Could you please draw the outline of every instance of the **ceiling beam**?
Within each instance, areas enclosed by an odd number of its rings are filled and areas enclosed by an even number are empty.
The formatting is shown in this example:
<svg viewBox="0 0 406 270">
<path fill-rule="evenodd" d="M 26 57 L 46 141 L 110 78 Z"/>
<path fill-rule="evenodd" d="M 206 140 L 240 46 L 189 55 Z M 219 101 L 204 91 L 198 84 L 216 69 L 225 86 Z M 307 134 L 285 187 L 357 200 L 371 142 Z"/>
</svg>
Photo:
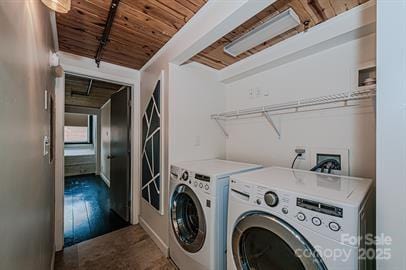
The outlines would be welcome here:
<svg viewBox="0 0 406 270">
<path fill-rule="evenodd" d="M 169 59 L 169 62 L 179 65 L 184 63 L 194 56 L 231 31 L 256 14 L 277 0 L 250 1 L 248 0 L 236 0 L 234 1 L 208 1 L 196 15 L 174 36 L 141 68 L 141 72 L 147 70 L 155 63 L 160 61 L 160 59 Z"/>
<path fill-rule="evenodd" d="M 102 36 L 99 41 L 99 45 L 96 53 L 95 60 L 98 68 L 102 59 L 102 57 L 103 51 L 109 40 L 109 37 L 114 20 L 118 6 L 120 2 L 120 0 L 112 0 L 108 16 Z"/>
<path fill-rule="evenodd" d="M 86 95 L 89 96 L 90 95 L 91 87 L 92 89 L 93 80 L 94 79 L 90 79 L 87 90 Z"/>
</svg>

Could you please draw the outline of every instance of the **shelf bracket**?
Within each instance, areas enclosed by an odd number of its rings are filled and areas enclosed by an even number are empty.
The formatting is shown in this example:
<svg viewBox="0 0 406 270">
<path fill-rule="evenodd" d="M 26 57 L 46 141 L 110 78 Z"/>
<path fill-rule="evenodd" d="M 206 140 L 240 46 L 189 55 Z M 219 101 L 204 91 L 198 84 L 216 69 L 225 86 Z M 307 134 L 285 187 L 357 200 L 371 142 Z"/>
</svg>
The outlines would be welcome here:
<svg viewBox="0 0 406 270">
<path fill-rule="evenodd" d="M 229 136 L 229 135 L 224 126 L 220 121 L 219 119 L 215 118 L 214 119 L 224 134 L 227 139 Z"/>
<path fill-rule="evenodd" d="M 266 112 L 263 112 L 263 114 L 266 119 L 269 123 L 274 129 L 278 136 L 278 139 L 282 138 L 281 137 L 280 131 L 276 126 L 273 120 L 270 115 Z"/>
</svg>

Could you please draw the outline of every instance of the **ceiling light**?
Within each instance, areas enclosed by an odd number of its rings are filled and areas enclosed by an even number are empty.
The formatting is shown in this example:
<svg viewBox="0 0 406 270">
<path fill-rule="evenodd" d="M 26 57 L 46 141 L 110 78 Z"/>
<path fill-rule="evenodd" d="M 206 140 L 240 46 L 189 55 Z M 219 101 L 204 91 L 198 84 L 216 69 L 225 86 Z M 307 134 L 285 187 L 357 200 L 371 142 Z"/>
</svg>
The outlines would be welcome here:
<svg viewBox="0 0 406 270">
<path fill-rule="evenodd" d="M 71 0 L 41 0 L 43 4 L 44 4 L 49 8 L 57 12 L 62 13 L 67 13 L 71 8 Z"/>
<path fill-rule="evenodd" d="M 271 18 L 235 40 L 224 47 L 224 52 L 235 57 L 244 52 L 266 41 L 271 39 L 296 27 L 300 24 L 300 20 L 298 16 L 292 8 L 291 8 Z"/>
</svg>

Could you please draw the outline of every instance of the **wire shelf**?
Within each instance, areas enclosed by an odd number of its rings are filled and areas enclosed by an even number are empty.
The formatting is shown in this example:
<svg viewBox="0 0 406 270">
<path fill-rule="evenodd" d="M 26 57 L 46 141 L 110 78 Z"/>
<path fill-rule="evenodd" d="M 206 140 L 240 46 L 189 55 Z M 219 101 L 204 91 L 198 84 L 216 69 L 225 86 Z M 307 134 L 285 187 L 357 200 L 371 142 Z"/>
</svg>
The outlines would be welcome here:
<svg viewBox="0 0 406 270">
<path fill-rule="evenodd" d="M 298 109 L 304 108 L 317 107 L 312 110 L 320 110 L 351 106 L 355 106 L 358 104 L 353 104 L 349 105 L 348 101 L 356 101 L 374 98 L 376 95 L 376 90 L 374 86 L 369 89 L 365 89 L 351 92 L 347 92 L 312 98 L 306 99 L 301 99 L 296 101 L 270 105 L 250 108 L 247 109 L 230 111 L 211 115 L 211 118 L 215 120 L 219 125 L 227 138 L 229 136 L 220 120 L 224 121 L 229 120 L 237 119 L 241 117 L 253 115 L 261 115 L 265 117 L 280 137 L 280 132 L 276 127 L 271 117 L 273 115 L 278 115 L 287 113 L 304 112 Z M 341 105 L 335 106 L 330 106 L 335 103 L 342 103 Z M 329 107 L 322 107 L 322 105 L 330 105 Z"/>
</svg>

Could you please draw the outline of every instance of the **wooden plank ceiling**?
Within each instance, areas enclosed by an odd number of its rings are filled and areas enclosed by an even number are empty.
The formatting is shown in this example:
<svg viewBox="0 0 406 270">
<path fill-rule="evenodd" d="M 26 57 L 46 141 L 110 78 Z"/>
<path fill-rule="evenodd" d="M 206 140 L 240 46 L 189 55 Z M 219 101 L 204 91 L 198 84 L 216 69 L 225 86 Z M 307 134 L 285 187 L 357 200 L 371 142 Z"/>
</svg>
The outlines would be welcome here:
<svg viewBox="0 0 406 270">
<path fill-rule="evenodd" d="M 100 108 L 111 98 L 112 94 L 120 90 L 122 86 L 115 84 L 97 80 L 93 80 L 68 74 L 66 74 L 65 79 L 65 106 L 74 106 L 96 108 Z M 88 89 L 90 84 L 90 90 Z"/>
<path fill-rule="evenodd" d="M 141 68 L 188 20 L 205 4 L 207 0 L 120 0 L 110 35 L 110 40 L 104 50 L 102 61 L 137 69 Z M 85 57 L 94 58 L 108 17 L 111 0 L 72 0 L 72 9 L 66 14 L 57 13 L 57 24 L 60 50 Z"/>
<path fill-rule="evenodd" d="M 269 6 L 259 13 L 196 55 L 190 61 L 195 61 L 219 70 L 249 56 L 297 34 L 305 30 L 304 24 L 307 20 L 309 28 L 325 21 L 368 1 L 369 0 L 279 0 Z M 262 23 L 273 16 L 288 9 L 292 8 L 300 18 L 302 24 L 296 28 L 289 31 L 259 45 L 241 54 L 237 57 L 230 56 L 223 51 L 224 46 L 231 42 Z"/>
</svg>

